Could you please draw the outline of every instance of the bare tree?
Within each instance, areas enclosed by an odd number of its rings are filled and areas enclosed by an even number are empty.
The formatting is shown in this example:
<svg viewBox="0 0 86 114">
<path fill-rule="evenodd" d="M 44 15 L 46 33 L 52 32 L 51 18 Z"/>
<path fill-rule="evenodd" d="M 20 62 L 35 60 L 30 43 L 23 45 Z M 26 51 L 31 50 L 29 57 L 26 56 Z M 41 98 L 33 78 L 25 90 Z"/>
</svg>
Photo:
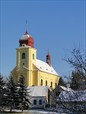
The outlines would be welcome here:
<svg viewBox="0 0 86 114">
<path fill-rule="evenodd" d="M 66 60 L 66 62 L 70 64 L 70 66 L 71 64 L 74 69 L 71 74 L 71 81 L 70 86 L 71 84 L 72 89 L 77 90 L 82 89 L 86 89 L 86 52 L 83 53 L 80 48 L 74 48 L 71 52 L 70 50 L 71 54 L 71 57 L 68 57 Z"/>
<path fill-rule="evenodd" d="M 85 57 L 86 53 L 85 51 L 83 54 L 79 48 L 74 48 L 71 52 L 71 57 L 67 58 L 66 61 L 67 62 L 75 68 L 73 69 L 76 69 L 82 76 L 85 75 L 86 77 L 86 55 Z"/>
</svg>

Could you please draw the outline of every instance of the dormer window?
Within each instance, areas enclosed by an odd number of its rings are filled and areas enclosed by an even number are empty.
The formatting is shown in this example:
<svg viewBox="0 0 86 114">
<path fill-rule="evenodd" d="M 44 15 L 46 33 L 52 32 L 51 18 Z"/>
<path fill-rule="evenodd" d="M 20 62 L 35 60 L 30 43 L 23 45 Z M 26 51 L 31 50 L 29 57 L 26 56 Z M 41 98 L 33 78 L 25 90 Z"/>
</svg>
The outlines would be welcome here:
<svg viewBox="0 0 86 114">
<path fill-rule="evenodd" d="M 22 53 L 22 59 L 25 59 L 25 53 Z"/>
</svg>

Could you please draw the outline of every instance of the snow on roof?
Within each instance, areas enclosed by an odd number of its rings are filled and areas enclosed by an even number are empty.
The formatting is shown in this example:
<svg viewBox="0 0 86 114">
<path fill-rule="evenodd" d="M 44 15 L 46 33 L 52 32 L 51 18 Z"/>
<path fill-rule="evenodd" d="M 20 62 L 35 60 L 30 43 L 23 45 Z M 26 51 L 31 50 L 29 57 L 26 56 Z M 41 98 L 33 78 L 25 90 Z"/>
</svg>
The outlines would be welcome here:
<svg viewBox="0 0 86 114">
<path fill-rule="evenodd" d="M 37 96 L 35 97 L 40 96 L 47 96 L 48 94 L 48 87 L 46 86 L 29 86 L 27 87 L 28 93 L 29 95 L 34 97 Z"/>
<path fill-rule="evenodd" d="M 30 38 L 30 35 L 28 34 L 24 34 L 23 36 L 22 34 L 21 40 L 27 40 L 29 36 Z"/>
<path fill-rule="evenodd" d="M 68 102 L 72 101 L 70 102 L 79 101 L 86 101 L 86 90 L 84 91 L 62 91 L 59 96 L 57 100 L 60 100 L 64 102 Z"/>
<path fill-rule="evenodd" d="M 33 64 L 40 70 L 51 74 L 58 75 L 57 73 L 53 68 L 53 67 L 48 65 L 47 63 L 37 59 L 36 62 L 36 64 Z"/>
<path fill-rule="evenodd" d="M 65 91 L 74 91 L 72 89 L 68 87 L 68 88 L 63 86 L 59 86 Z"/>
</svg>

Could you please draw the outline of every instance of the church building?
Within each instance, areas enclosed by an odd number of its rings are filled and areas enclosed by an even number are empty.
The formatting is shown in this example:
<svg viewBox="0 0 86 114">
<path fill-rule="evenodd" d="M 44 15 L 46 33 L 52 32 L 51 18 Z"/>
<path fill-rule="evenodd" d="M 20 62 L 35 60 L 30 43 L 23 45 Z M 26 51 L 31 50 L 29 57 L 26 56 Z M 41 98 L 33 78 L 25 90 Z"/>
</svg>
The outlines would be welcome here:
<svg viewBox="0 0 86 114">
<path fill-rule="evenodd" d="M 60 77 L 57 73 L 52 66 L 51 61 L 51 57 L 49 51 L 48 54 L 46 56 L 46 62 L 45 62 L 41 60 L 37 59 L 37 50 L 34 46 L 34 42 L 35 44 L 33 37 L 29 34 L 27 30 L 26 29 L 26 33 L 23 35 L 22 36 L 20 40 L 19 41 L 19 45 L 20 45 L 16 50 L 17 54 L 16 52 L 16 67 L 11 71 L 11 75 L 12 75 L 15 81 L 15 82 L 19 82 L 18 81 L 21 75 L 24 76 L 25 80 L 25 83 L 27 87 L 30 86 L 48 86 L 50 88 L 54 89 L 58 84 Z"/>
</svg>

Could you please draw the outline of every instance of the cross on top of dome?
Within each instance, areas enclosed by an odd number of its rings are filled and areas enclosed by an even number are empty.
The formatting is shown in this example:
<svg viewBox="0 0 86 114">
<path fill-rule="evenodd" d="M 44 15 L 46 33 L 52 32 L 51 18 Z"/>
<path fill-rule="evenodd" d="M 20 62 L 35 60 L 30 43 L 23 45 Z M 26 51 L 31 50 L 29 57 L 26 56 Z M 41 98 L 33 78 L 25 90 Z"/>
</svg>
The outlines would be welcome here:
<svg viewBox="0 0 86 114">
<path fill-rule="evenodd" d="M 26 33 L 24 34 L 28 34 L 28 24 L 26 19 Z"/>
</svg>

